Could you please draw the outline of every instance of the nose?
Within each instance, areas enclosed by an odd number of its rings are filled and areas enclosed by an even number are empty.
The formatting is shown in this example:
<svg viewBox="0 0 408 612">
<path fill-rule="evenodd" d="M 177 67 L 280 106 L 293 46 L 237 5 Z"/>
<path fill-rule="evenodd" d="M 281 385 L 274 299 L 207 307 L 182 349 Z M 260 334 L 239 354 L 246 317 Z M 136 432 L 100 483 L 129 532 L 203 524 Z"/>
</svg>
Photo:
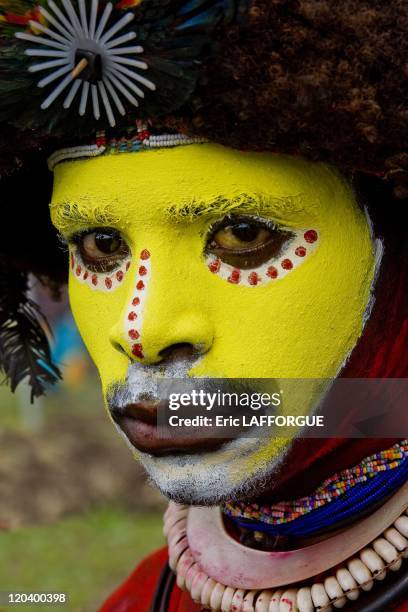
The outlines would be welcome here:
<svg viewBox="0 0 408 612">
<path fill-rule="evenodd" d="M 164 265 L 154 271 L 154 275 L 151 274 L 152 268 L 143 264 L 143 284 L 137 276 L 133 279 L 131 292 L 117 322 L 111 331 L 110 342 L 115 349 L 127 355 L 129 359 L 138 361 L 145 365 L 165 364 L 177 361 L 187 361 L 208 351 L 213 343 L 213 330 L 209 315 L 203 303 L 205 299 L 205 292 L 195 291 L 190 282 L 184 282 L 182 278 L 176 283 L 174 277 Z"/>
</svg>

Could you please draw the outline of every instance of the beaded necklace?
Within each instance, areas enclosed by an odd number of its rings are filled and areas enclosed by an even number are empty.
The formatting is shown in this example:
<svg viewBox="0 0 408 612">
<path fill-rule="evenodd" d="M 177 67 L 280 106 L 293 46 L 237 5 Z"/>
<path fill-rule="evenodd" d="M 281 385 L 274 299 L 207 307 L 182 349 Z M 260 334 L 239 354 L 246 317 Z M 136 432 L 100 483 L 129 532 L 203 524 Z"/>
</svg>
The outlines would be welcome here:
<svg viewBox="0 0 408 612">
<path fill-rule="evenodd" d="M 241 527 L 252 530 L 261 531 L 273 535 L 291 535 L 302 536 L 311 535 L 328 527 L 333 527 L 338 523 L 354 518 L 389 495 L 405 482 L 408 476 L 408 440 L 404 440 L 390 448 L 363 459 L 358 465 L 335 474 L 324 481 L 313 494 L 294 500 L 285 501 L 272 505 L 262 505 L 257 503 L 227 502 L 222 507 L 222 511 Z"/>
</svg>

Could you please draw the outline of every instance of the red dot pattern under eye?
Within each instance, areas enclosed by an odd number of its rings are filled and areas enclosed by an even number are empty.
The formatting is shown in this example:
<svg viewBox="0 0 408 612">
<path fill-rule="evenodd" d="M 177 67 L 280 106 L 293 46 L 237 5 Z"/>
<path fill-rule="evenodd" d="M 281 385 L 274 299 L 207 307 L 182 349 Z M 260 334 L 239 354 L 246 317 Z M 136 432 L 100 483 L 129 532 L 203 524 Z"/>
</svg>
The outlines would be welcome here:
<svg viewBox="0 0 408 612">
<path fill-rule="evenodd" d="M 86 267 L 82 266 L 78 260 L 78 256 L 72 250 L 70 253 L 70 264 L 74 274 L 77 276 L 80 281 L 85 282 L 92 287 L 110 290 L 114 290 L 123 280 L 126 273 L 130 266 L 130 261 L 126 262 L 123 269 L 118 270 L 113 275 L 109 276 L 105 273 L 96 272 L 92 273 Z"/>
<path fill-rule="evenodd" d="M 306 258 L 314 249 L 315 245 L 319 238 L 318 232 L 314 229 L 298 230 L 294 231 L 294 239 L 289 242 L 284 257 L 279 261 L 276 257 L 273 261 L 274 265 L 269 265 L 268 261 L 251 270 L 246 269 L 233 268 L 218 257 L 215 258 L 210 255 L 207 261 L 207 266 L 210 272 L 217 274 L 222 278 L 232 284 L 239 284 L 249 286 L 256 286 L 270 279 L 284 278 L 286 274 L 302 263 L 302 258 Z M 302 244 L 303 240 L 309 245 Z"/>
</svg>

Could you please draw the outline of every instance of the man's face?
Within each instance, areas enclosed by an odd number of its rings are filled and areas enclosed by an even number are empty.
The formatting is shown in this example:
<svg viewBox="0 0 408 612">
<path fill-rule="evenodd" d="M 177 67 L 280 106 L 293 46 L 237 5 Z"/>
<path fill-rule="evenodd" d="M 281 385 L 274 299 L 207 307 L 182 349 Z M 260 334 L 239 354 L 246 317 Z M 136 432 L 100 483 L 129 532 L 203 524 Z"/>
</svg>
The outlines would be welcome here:
<svg viewBox="0 0 408 612">
<path fill-rule="evenodd" d="M 157 377 L 268 378 L 327 378 L 336 376 L 361 333 L 374 273 L 374 253 L 368 223 L 348 187 L 334 171 L 322 165 L 277 155 L 239 152 L 206 143 L 151 152 L 124 153 L 82 161 L 62 163 L 56 167 L 51 211 L 54 224 L 70 243 L 70 300 L 76 322 L 101 376 L 106 406 L 117 411 L 151 397 Z M 185 447 L 156 450 L 147 417 L 121 426 L 153 480 L 167 495 L 189 502 L 214 502 L 249 489 L 258 478 L 272 472 L 291 442 L 284 438 L 240 439 L 206 448 L 186 442 Z M 299 410 L 305 414 L 313 408 L 306 400 Z"/>
</svg>

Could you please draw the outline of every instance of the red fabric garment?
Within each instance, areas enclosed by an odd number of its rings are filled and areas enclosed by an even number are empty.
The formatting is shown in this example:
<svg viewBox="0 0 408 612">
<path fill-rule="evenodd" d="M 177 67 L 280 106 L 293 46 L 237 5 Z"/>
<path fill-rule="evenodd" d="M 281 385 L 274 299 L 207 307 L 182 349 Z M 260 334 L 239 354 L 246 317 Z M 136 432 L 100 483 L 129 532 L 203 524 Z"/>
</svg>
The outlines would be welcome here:
<svg viewBox="0 0 408 612">
<path fill-rule="evenodd" d="M 100 609 L 100 612 L 150 612 L 152 603 L 161 572 L 168 559 L 167 546 L 153 553 L 143 560 L 123 583 L 106 601 Z M 188 593 L 182 591 L 175 585 L 172 592 L 168 612 L 200 612 L 200 606 L 194 603 L 191 599 Z"/>
</svg>

